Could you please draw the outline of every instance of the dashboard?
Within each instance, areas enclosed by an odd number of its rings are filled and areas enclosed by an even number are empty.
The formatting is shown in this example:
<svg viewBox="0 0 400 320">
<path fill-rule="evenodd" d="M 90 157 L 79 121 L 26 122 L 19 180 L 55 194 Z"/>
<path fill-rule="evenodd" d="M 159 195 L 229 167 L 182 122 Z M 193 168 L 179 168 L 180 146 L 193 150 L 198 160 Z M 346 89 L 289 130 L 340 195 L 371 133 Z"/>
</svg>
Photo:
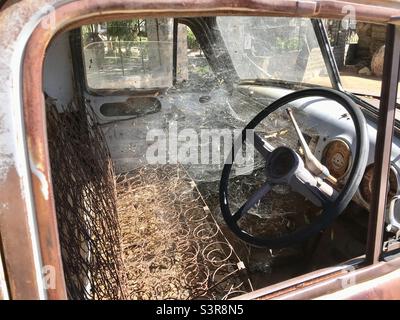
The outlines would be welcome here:
<svg viewBox="0 0 400 320">
<path fill-rule="evenodd" d="M 296 110 L 296 117 L 305 136 L 313 136 L 313 149 L 314 154 L 329 170 L 332 175 L 343 183 L 346 179 L 351 168 L 356 139 L 354 126 L 350 117 L 341 105 L 333 101 L 317 97 L 301 99 L 290 106 Z M 372 192 L 372 181 L 374 165 L 374 157 L 377 129 L 377 125 L 375 121 L 369 117 L 366 117 L 367 123 L 367 131 L 369 142 L 369 149 L 366 169 L 358 190 L 353 199 L 357 203 L 368 210 Z M 389 182 L 389 190 L 388 203 L 396 195 L 400 192 L 399 188 L 400 174 L 400 140 L 397 136 L 393 136 L 393 141 Z M 266 99 L 273 101 L 291 92 L 291 90 L 276 88 L 247 85 L 239 89 L 243 94 L 252 96 L 256 100 L 268 98 Z"/>
</svg>

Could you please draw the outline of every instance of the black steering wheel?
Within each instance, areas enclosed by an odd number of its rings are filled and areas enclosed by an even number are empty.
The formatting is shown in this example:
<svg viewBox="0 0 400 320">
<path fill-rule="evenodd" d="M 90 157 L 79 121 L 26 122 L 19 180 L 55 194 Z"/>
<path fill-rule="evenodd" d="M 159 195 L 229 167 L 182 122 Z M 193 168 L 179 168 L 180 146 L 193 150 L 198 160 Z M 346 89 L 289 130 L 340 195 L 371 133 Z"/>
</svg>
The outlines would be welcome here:
<svg viewBox="0 0 400 320">
<path fill-rule="evenodd" d="M 222 172 L 219 194 L 221 211 L 225 221 L 230 229 L 242 240 L 254 246 L 273 248 L 280 248 L 297 244 L 313 236 L 330 225 L 333 221 L 348 205 L 358 188 L 365 170 L 369 148 L 366 125 L 366 121 L 363 114 L 350 97 L 343 93 L 329 89 L 316 88 L 297 91 L 289 94 L 273 102 L 253 118 L 242 131 L 241 146 L 246 140 L 249 132 L 254 133 L 252 142 L 256 150 L 261 153 L 266 163 L 266 176 L 267 180 L 233 215 L 230 209 L 228 195 L 228 186 L 230 173 L 237 151 L 233 148 L 228 159 L 232 159 L 231 163 L 225 162 Z M 263 120 L 279 108 L 301 98 L 318 97 L 334 100 L 345 108 L 354 123 L 356 138 L 356 147 L 351 170 L 343 187 L 339 193 L 323 180 L 323 172 L 318 176 L 307 168 L 302 159 L 294 150 L 284 146 L 278 147 L 272 150 L 264 140 L 252 130 Z M 308 225 L 290 233 L 274 237 L 263 237 L 252 235 L 238 226 L 238 221 L 262 198 L 269 192 L 274 184 L 286 184 L 312 202 L 318 204 L 322 207 L 322 213 Z"/>
</svg>

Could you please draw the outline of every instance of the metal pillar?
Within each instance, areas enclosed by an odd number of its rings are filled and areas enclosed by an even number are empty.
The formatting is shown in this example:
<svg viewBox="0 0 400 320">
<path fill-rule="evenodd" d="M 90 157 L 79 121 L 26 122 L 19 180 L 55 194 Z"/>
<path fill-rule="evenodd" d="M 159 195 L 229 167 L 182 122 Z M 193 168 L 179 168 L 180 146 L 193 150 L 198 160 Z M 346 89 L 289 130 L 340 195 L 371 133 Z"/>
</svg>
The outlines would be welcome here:
<svg viewBox="0 0 400 320">
<path fill-rule="evenodd" d="M 366 254 L 366 263 L 373 264 L 379 261 L 382 251 L 385 213 L 387 198 L 388 181 L 393 132 L 396 108 L 397 90 L 399 78 L 400 50 L 400 27 L 388 23 L 387 28 L 381 94 L 375 152 L 374 164 L 374 175 L 372 189 L 372 194 L 367 243 Z"/>
</svg>

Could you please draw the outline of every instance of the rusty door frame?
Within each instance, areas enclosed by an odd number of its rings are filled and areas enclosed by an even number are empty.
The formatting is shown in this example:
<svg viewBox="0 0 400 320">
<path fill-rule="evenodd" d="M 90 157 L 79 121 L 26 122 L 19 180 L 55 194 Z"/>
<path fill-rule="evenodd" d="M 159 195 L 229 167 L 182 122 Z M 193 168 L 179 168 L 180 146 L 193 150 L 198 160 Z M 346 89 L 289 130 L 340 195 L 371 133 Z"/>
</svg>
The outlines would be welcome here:
<svg viewBox="0 0 400 320">
<path fill-rule="evenodd" d="M 342 18 L 346 14 L 341 9 L 350 2 L 338 1 L 291 1 L 285 0 L 271 4 L 261 0 L 248 1 L 244 0 L 201 1 L 189 0 L 147 1 L 98 0 L 94 2 L 89 0 L 80 0 L 67 2 L 48 1 L 54 4 L 54 11 L 39 17 L 39 21 L 54 19 L 55 23 L 54 28 L 44 28 L 39 23 L 32 33 L 26 45 L 22 68 L 23 82 L 19 84 L 23 95 L 23 105 L 25 124 L 25 128 L 31 172 L 31 183 L 42 258 L 43 265 L 52 265 L 56 271 L 58 286 L 54 289 L 47 289 L 47 295 L 49 299 L 66 299 L 66 294 L 58 236 L 48 154 L 44 102 L 42 87 L 42 74 L 45 52 L 52 38 L 63 31 L 68 30 L 88 22 L 109 20 L 116 17 L 120 19 L 136 17 L 167 16 L 183 17 L 189 16 L 230 14 L 255 15 L 296 16 L 315 18 Z M 364 21 L 387 23 L 400 16 L 400 11 L 392 8 L 371 6 L 358 3 L 353 3 L 358 19 Z M 380 135 L 377 144 L 384 144 L 387 135 Z M 318 273 L 313 278 L 320 282 L 325 279 L 318 280 Z M 297 280 L 301 283 L 307 275 Z M 43 192 L 43 187 L 47 187 L 47 193 Z M 383 213 L 378 208 L 378 216 Z M 380 184 L 379 191 L 384 187 Z M 39 180 L 38 171 L 41 175 Z"/>
<path fill-rule="evenodd" d="M 377 263 L 381 258 L 382 252 L 384 227 L 388 188 L 388 178 L 390 166 L 390 161 L 395 120 L 396 106 L 400 67 L 400 27 L 392 24 L 388 24 L 386 33 L 384 62 L 382 80 L 380 106 L 379 108 L 374 165 L 374 178 L 372 182 L 372 191 L 371 208 L 370 212 L 366 256 L 366 262 L 369 264 Z"/>
<path fill-rule="evenodd" d="M 5 268 L 3 251 L 1 245 L 1 236 L 0 238 L 0 300 L 9 300 L 10 297 Z"/>
</svg>

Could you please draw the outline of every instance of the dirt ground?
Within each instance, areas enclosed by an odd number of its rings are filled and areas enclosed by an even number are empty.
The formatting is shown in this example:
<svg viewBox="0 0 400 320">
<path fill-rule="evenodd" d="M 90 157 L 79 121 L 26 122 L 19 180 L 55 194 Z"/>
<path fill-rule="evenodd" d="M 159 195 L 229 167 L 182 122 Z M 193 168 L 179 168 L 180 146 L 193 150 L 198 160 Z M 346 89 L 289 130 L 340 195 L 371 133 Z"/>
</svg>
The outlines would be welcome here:
<svg viewBox="0 0 400 320">
<path fill-rule="evenodd" d="M 381 87 L 381 79 L 374 76 L 370 76 L 360 75 L 353 71 L 350 70 L 340 71 L 340 76 L 342 84 L 345 90 L 356 93 L 368 94 L 370 95 L 379 96 Z M 319 77 L 311 80 L 311 83 L 316 84 L 323 86 L 330 87 L 331 85 L 329 77 Z"/>
<path fill-rule="evenodd" d="M 356 93 L 360 93 L 375 96 L 380 96 L 381 84 L 381 79 L 377 77 L 373 76 L 361 76 L 354 72 L 348 71 L 344 71 L 340 73 L 343 87 L 348 91 Z"/>
</svg>

